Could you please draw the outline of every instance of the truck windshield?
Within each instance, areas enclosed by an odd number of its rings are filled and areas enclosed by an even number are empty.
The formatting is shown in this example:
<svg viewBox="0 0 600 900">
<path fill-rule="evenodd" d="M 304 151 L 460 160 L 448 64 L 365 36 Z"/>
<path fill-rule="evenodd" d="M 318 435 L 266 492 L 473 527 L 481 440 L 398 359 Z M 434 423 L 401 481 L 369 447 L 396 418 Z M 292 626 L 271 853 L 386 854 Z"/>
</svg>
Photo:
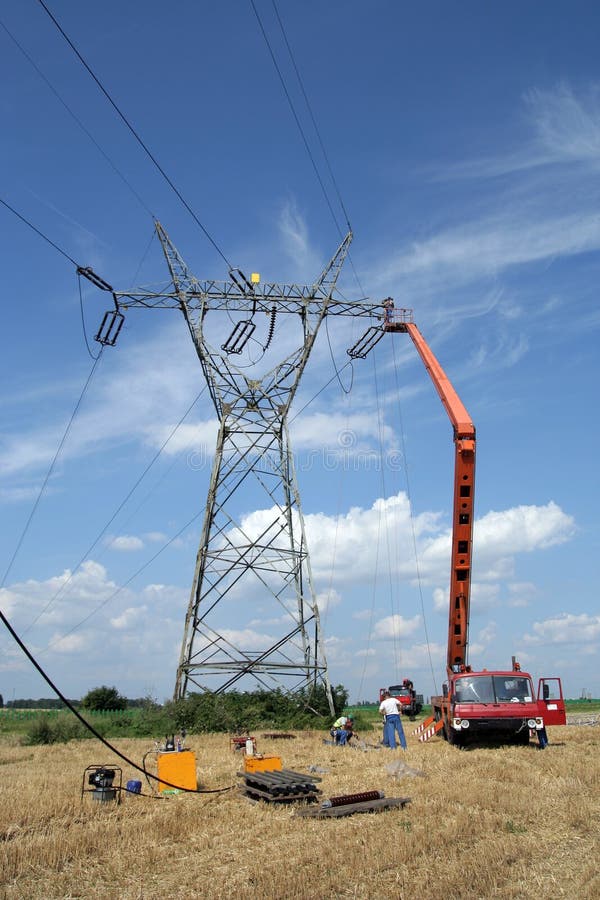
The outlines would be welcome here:
<svg viewBox="0 0 600 900">
<path fill-rule="evenodd" d="M 475 703 L 532 702 L 531 684 L 527 677 L 512 675 L 472 675 L 459 678 L 455 683 L 455 701 L 462 703 Z"/>
<path fill-rule="evenodd" d="M 393 696 L 410 696 L 410 692 L 406 687 L 402 686 L 391 686 L 389 689 L 390 694 Z"/>
</svg>

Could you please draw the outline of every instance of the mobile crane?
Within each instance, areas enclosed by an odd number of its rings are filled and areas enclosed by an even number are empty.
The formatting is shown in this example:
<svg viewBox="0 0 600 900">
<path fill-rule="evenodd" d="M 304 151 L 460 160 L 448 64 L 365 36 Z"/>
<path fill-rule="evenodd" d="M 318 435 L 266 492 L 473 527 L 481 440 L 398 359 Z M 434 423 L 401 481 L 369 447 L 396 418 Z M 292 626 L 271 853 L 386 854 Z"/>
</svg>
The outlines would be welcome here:
<svg viewBox="0 0 600 900">
<path fill-rule="evenodd" d="M 467 661 L 471 582 L 476 438 L 475 428 L 467 411 L 435 356 L 416 326 L 403 315 L 396 317 L 389 297 L 385 304 L 383 331 L 408 333 L 427 371 L 446 410 L 454 430 L 455 462 L 450 591 L 447 656 L 447 676 L 442 695 L 431 698 L 432 716 L 419 727 L 420 740 L 426 740 L 440 732 L 449 743 L 456 745 L 480 742 L 528 744 L 531 733 L 540 732 L 545 735 L 545 726 L 566 724 L 565 706 L 560 677 L 540 677 L 536 696 L 531 675 L 523 672 L 513 656 L 511 669 L 473 671 Z"/>
</svg>

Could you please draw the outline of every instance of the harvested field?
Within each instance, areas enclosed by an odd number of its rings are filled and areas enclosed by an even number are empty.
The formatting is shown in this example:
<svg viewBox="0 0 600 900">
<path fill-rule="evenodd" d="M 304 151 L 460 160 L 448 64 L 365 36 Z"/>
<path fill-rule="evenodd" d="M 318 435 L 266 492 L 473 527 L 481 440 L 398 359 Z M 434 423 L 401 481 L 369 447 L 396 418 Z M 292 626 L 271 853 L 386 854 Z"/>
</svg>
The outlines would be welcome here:
<svg viewBox="0 0 600 900">
<path fill-rule="evenodd" d="M 259 739 L 260 752 L 282 756 L 285 768 L 306 773 L 311 765 L 328 771 L 320 774 L 323 797 L 382 789 L 387 797 L 411 796 L 408 807 L 333 819 L 295 818 L 295 805 L 253 803 L 239 795 L 241 755 L 231 750 L 227 735 L 191 736 L 188 746 L 196 752 L 201 787 L 216 788 L 235 784 L 235 790 L 220 794 L 182 794 L 156 799 L 126 794 L 122 804 L 92 802 L 90 793 L 80 798 L 84 768 L 97 764 L 120 765 L 101 745 L 88 741 L 45 747 L 21 747 L 14 737 L 1 738 L 0 868 L 3 898 L 114 898 L 120 900 L 151 898 L 387 898 L 522 898 L 534 896 L 583 900 L 600 897 L 600 879 L 597 838 L 600 819 L 600 729 L 591 727 L 550 728 L 551 747 L 541 753 L 535 746 L 459 751 L 438 740 L 422 746 L 410 736 L 408 753 L 333 747 L 323 743 L 323 733 L 297 733 L 296 740 Z M 150 745 L 145 740 L 122 740 L 116 746 L 139 762 Z M 393 778 L 386 767 L 398 760 L 424 775 Z M 123 783 L 140 775 L 123 764 Z M 379 733 L 366 738 L 375 745 Z"/>
</svg>

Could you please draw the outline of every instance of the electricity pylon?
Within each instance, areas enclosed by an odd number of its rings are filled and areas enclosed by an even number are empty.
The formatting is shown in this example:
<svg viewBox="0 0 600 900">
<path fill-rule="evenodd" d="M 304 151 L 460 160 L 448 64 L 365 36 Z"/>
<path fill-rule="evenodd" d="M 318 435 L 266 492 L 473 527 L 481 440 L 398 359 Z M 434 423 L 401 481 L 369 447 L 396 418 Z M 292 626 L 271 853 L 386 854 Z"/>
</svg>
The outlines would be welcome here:
<svg viewBox="0 0 600 900">
<path fill-rule="evenodd" d="M 108 315 L 107 334 L 125 308 L 178 308 L 185 317 L 220 424 L 197 559 L 186 618 L 174 694 L 177 700 L 192 690 L 221 693 L 248 676 L 267 690 L 275 686 L 290 692 L 304 691 L 308 700 L 316 686 L 323 685 L 332 714 L 333 702 L 298 488 L 287 425 L 288 413 L 325 314 L 381 318 L 379 303 L 333 299 L 336 284 L 352 238 L 350 231 L 313 285 L 260 284 L 257 275 L 248 280 L 239 269 L 230 271 L 230 282 L 200 281 L 192 274 L 158 221 L 156 227 L 172 281 L 166 290 L 113 292 L 116 312 Z M 270 323 L 264 351 L 270 344 L 278 314 L 297 314 L 302 325 L 303 343 L 260 378 L 251 378 L 230 359 L 241 352 L 254 333 L 258 313 L 268 314 Z M 204 332 L 208 313 L 221 310 L 238 317 L 231 333 L 219 350 L 210 345 Z M 257 508 L 256 488 L 263 492 L 264 507 L 252 515 L 247 511 Z M 274 605 L 280 609 L 276 623 L 269 614 Z M 378 341 L 383 326 L 370 327 Z"/>
</svg>

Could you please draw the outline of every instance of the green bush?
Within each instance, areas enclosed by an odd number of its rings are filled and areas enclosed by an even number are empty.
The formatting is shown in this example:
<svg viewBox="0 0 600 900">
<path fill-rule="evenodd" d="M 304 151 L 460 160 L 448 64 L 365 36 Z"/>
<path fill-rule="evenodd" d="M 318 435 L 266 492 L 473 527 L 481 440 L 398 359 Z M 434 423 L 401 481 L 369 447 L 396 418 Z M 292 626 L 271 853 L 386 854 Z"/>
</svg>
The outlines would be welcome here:
<svg viewBox="0 0 600 900">
<path fill-rule="evenodd" d="M 22 740 L 25 745 L 33 745 L 63 743 L 76 739 L 90 738 L 94 736 L 72 715 L 65 714 L 53 719 L 43 715 L 32 720 Z"/>
<path fill-rule="evenodd" d="M 150 702 L 135 708 L 123 709 L 91 708 L 88 703 L 98 700 L 97 691 L 102 691 L 100 701 L 107 698 L 106 692 L 117 689 L 102 688 L 88 694 L 82 703 L 81 712 L 96 732 L 107 739 L 115 737 L 152 737 L 156 739 L 185 730 L 189 733 L 242 732 L 263 728 L 277 730 L 327 728 L 332 720 L 325 692 L 322 686 L 311 693 L 301 692 L 293 697 L 280 690 L 245 692 L 229 691 L 222 694 L 193 694 L 181 700 L 160 705 Z M 55 711 L 51 714 L 39 714 L 27 722 L 23 741 L 28 744 L 48 744 L 94 736 L 72 713 Z M 339 684 L 333 691 L 336 715 L 340 715 L 347 700 L 347 691 Z"/>
<path fill-rule="evenodd" d="M 128 703 L 127 698 L 119 694 L 115 687 L 109 687 L 103 686 L 90 690 L 81 700 L 81 708 L 97 711 L 111 710 L 110 711 L 127 709 Z"/>
</svg>

